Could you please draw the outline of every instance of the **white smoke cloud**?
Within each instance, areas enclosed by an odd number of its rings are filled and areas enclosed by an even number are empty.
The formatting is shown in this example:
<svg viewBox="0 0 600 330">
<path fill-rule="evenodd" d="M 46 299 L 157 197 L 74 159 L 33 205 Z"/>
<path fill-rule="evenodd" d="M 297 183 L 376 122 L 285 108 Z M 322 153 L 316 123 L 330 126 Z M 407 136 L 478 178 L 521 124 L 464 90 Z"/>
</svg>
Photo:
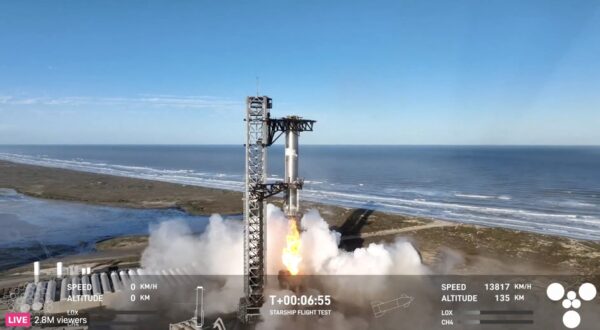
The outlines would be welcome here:
<svg viewBox="0 0 600 330">
<path fill-rule="evenodd" d="M 142 268 L 151 270 L 187 267 L 187 274 L 210 275 L 243 275 L 243 223 L 238 220 L 227 220 L 218 215 L 212 215 L 205 230 L 200 236 L 194 236 L 189 228 L 184 222 L 175 220 L 164 222 L 151 229 L 149 244 L 142 256 L 141 262 Z M 420 274 L 427 273 L 427 269 L 421 263 L 420 256 L 411 244 L 400 239 L 391 244 L 371 244 L 366 247 L 349 252 L 339 248 L 340 233 L 330 230 L 327 223 L 315 209 L 305 214 L 301 221 L 302 261 L 300 270 L 302 275 L 381 275 Z M 267 275 L 277 275 L 279 271 L 284 269 L 281 259 L 289 223 L 281 209 L 269 204 L 267 208 Z M 376 280 L 361 286 L 349 285 L 343 281 L 349 277 L 339 276 L 322 276 L 321 289 L 339 301 L 350 303 L 358 303 L 357 297 L 361 297 L 360 302 L 376 297 L 387 289 Z M 206 312 L 233 312 L 237 310 L 239 299 L 243 294 L 243 283 L 240 276 L 231 276 L 239 281 L 230 280 L 218 290 L 207 293 L 207 301 L 213 302 Z M 349 320 L 332 322 L 322 321 L 322 328 L 330 329 L 335 324 L 345 324 Z M 352 321 L 353 326 L 347 329 L 361 329 L 363 323 Z M 338 315 L 330 319 L 339 318 L 344 316 Z M 189 261 L 193 261 L 191 271 Z M 270 292 L 278 292 L 273 287 Z"/>
<path fill-rule="evenodd" d="M 212 302 L 204 308 L 207 313 L 228 313 L 236 310 L 243 291 L 243 284 L 241 276 L 243 272 L 243 225 L 240 221 L 223 219 L 220 215 L 214 215 L 210 217 L 209 222 L 204 232 L 198 236 L 194 235 L 188 225 L 180 220 L 172 220 L 161 223 L 155 227 L 151 228 L 148 246 L 143 253 L 141 259 L 141 266 L 149 274 L 160 274 L 163 269 L 181 269 L 185 275 L 236 275 L 238 276 L 223 276 L 224 283 L 220 287 L 205 291 L 205 299 Z"/>
<path fill-rule="evenodd" d="M 149 245 L 142 254 L 141 263 L 142 267 L 146 269 L 165 269 L 190 266 L 192 261 L 194 273 L 205 275 L 243 275 L 243 225 L 240 221 L 225 220 L 219 215 L 214 215 L 209 218 L 209 223 L 204 232 L 198 236 L 193 235 L 189 226 L 182 221 L 174 220 L 163 222 L 150 230 Z"/>
<path fill-rule="evenodd" d="M 304 274 L 319 275 L 410 275 L 427 273 L 427 269 L 422 265 L 420 255 L 410 243 L 400 238 L 390 245 L 370 243 L 366 248 L 359 248 L 349 252 L 339 248 L 341 233 L 330 230 L 327 223 L 316 210 L 310 210 L 302 219 L 301 224 L 303 231 L 301 235 L 303 260 L 302 267 Z M 279 215 L 275 211 L 272 215 Z M 269 219 L 270 222 L 276 219 Z"/>
</svg>

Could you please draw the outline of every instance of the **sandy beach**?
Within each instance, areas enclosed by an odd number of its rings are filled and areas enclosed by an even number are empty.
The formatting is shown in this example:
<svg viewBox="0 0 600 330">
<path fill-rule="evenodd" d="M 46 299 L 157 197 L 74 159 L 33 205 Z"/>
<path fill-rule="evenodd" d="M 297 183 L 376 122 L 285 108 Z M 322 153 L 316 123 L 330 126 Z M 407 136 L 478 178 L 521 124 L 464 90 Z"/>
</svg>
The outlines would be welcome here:
<svg viewBox="0 0 600 330">
<path fill-rule="evenodd" d="M 341 247 L 350 250 L 376 242 L 391 241 L 400 237 L 412 242 L 422 256 L 423 262 L 436 274 L 597 274 L 600 270 L 600 243 L 505 229 L 467 225 L 432 219 L 386 213 L 365 209 L 354 209 L 314 203 L 303 203 L 303 209 L 317 208 L 330 227 L 342 233 Z M 242 194 L 238 192 L 185 185 L 36 166 L 0 161 L 0 188 L 9 188 L 26 195 L 38 198 L 133 208 L 178 208 L 191 214 L 208 215 L 215 213 L 226 214 L 240 214 L 242 210 Z M 129 237 L 117 237 L 97 243 L 94 252 L 66 257 L 70 263 L 80 263 L 94 266 L 103 265 L 135 264 L 148 241 L 146 236 Z M 1 277 L 14 279 L 28 275 L 31 270 L 29 264 L 4 272 Z M 50 266 L 57 259 L 48 259 L 41 264 Z M 280 204 L 279 199 L 272 199 L 273 204 Z"/>
</svg>

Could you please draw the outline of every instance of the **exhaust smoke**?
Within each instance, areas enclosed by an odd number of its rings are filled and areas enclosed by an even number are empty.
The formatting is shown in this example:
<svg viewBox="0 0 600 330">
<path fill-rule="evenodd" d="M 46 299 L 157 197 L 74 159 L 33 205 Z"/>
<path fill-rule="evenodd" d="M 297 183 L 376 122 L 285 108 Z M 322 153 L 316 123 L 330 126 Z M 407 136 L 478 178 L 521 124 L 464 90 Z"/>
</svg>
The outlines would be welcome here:
<svg viewBox="0 0 600 330">
<path fill-rule="evenodd" d="M 428 273 L 427 268 L 421 264 L 419 254 L 410 243 L 399 239 L 391 244 L 374 244 L 349 252 L 339 248 L 340 234 L 332 230 L 316 210 L 311 210 L 304 215 L 301 222 L 302 230 L 296 226 L 297 221 L 288 219 L 284 212 L 276 206 L 269 204 L 267 208 L 268 245 L 267 252 L 267 275 L 277 275 L 280 270 L 287 269 L 293 274 L 311 275 L 378 275 L 423 274 Z M 146 270 L 187 267 L 189 275 L 243 275 L 243 223 L 238 220 L 223 219 L 220 215 L 212 215 L 204 233 L 195 236 L 185 222 L 175 219 L 152 227 L 148 246 L 142 254 L 141 266 Z M 243 292 L 243 284 L 233 281 L 225 285 L 220 291 L 206 292 L 206 310 L 208 314 L 217 312 L 224 313 L 236 311 L 239 297 Z M 366 299 L 385 289 L 374 283 L 361 287 L 345 286 L 341 278 L 326 276 L 327 280 L 323 280 L 322 287 L 336 299 L 350 303 L 360 295 Z"/>
<path fill-rule="evenodd" d="M 297 220 L 289 220 L 281 209 L 269 203 L 267 207 L 268 246 L 267 251 L 267 275 L 277 275 L 279 270 L 287 269 L 292 273 L 297 273 L 301 270 L 303 275 L 406 275 L 427 274 L 428 270 L 421 262 L 419 254 L 410 242 L 400 238 L 390 244 L 376 243 L 349 252 L 339 248 L 340 233 L 330 229 L 327 223 L 315 209 L 306 213 L 300 222 L 302 231 L 297 226 Z M 197 236 L 193 235 L 191 229 L 182 221 L 175 219 L 152 227 L 148 246 L 142 254 L 141 265 L 147 269 L 160 269 L 182 267 L 193 265 L 198 275 L 243 275 L 243 224 L 238 220 L 227 220 L 216 214 L 211 216 L 205 231 Z"/>
</svg>

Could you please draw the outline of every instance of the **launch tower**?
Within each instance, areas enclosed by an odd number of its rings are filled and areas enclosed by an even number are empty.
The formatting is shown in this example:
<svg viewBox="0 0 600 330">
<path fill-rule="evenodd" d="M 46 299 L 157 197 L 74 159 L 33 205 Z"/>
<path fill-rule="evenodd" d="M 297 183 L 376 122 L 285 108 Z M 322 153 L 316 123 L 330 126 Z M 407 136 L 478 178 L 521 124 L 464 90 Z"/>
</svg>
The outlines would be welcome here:
<svg viewBox="0 0 600 330">
<path fill-rule="evenodd" d="M 298 189 L 302 189 L 303 181 L 298 176 L 298 139 L 300 132 L 313 130 L 314 120 L 308 120 L 295 116 L 291 116 L 275 119 L 270 117 L 270 111 L 272 107 L 272 99 L 266 96 L 249 96 L 246 101 L 246 171 L 244 205 L 244 264 L 245 284 L 244 291 L 245 295 L 240 302 L 239 316 L 243 322 L 251 322 L 259 317 L 259 311 L 264 301 L 266 245 L 266 198 L 282 192 L 285 192 L 284 208 L 287 216 L 297 218 L 299 207 Z M 285 134 L 285 181 L 267 182 L 267 147 L 271 146 L 278 138 Z"/>
</svg>

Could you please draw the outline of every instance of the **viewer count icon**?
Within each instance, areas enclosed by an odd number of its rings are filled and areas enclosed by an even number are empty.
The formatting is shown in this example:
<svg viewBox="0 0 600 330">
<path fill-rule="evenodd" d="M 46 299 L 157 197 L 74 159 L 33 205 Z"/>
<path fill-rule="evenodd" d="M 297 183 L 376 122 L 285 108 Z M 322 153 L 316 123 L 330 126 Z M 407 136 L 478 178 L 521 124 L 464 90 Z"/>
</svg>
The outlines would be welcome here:
<svg viewBox="0 0 600 330">
<path fill-rule="evenodd" d="M 577 328 L 581 322 L 581 317 L 576 310 L 580 308 L 583 301 L 591 301 L 597 296 L 597 288 L 592 283 L 585 283 L 580 286 L 577 293 L 572 290 L 567 292 L 562 284 L 558 283 L 552 283 L 547 288 L 546 294 L 550 300 L 558 302 L 558 301 L 562 300 L 562 307 L 569 310 L 563 316 L 563 322 L 564 326 L 570 329 Z"/>
</svg>

